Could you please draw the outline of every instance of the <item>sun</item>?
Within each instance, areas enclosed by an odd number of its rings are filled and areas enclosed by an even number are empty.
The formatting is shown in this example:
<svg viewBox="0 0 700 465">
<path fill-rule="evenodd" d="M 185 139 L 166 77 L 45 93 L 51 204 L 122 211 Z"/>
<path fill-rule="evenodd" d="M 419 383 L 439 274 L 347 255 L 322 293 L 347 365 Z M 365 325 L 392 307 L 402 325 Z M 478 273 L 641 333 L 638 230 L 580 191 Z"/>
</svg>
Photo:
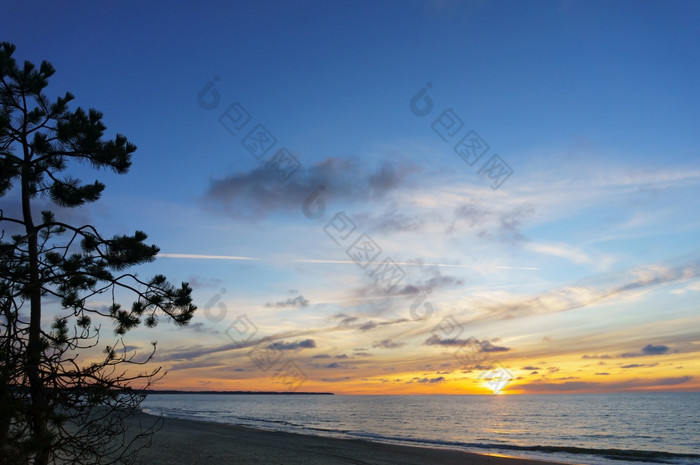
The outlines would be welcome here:
<svg viewBox="0 0 700 465">
<path fill-rule="evenodd" d="M 514 377 L 511 372 L 499 363 L 495 363 L 491 369 L 482 373 L 479 377 L 485 380 L 485 385 L 491 390 L 493 394 L 498 395 L 503 394 L 502 390 L 514 379 Z"/>
</svg>

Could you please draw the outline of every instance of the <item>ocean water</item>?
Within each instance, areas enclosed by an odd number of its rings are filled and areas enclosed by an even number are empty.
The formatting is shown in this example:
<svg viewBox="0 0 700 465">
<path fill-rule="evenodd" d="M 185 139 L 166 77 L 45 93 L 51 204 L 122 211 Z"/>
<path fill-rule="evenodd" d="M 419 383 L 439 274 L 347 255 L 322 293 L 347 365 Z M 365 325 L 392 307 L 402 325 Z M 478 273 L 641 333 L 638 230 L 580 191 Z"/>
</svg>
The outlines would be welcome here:
<svg viewBox="0 0 700 465">
<path fill-rule="evenodd" d="M 142 405 L 144 412 L 165 416 L 227 423 L 265 429 L 316 435 L 433 447 L 443 447 L 481 453 L 495 453 L 569 463 L 604 465 L 634 463 L 700 464 L 700 392 L 690 393 L 648 393 L 565 395 L 437 396 L 366 396 L 187 394 L 150 394 Z"/>
</svg>

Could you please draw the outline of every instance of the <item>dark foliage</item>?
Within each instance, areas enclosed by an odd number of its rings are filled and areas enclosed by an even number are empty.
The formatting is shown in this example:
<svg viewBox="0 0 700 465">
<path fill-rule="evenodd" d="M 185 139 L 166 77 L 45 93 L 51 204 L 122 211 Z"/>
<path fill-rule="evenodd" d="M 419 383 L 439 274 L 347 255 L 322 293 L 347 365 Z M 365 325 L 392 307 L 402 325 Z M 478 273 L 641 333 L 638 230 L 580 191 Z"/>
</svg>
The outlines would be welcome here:
<svg viewBox="0 0 700 465">
<path fill-rule="evenodd" d="M 0 209 L 0 464 L 95 463 L 128 463 L 148 440 L 155 424 L 130 428 L 126 418 L 137 409 L 150 383 L 162 375 L 160 368 L 146 369 L 156 348 L 138 357 L 124 346 L 122 335 L 143 323 L 153 328 L 163 316 L 178 325 L 188 324 L 195 310 L 187 282 L 176 288 L 161 274 L 145 281 L 127 269 L 154 260 L 159 248 L 145 243 L 147 235 L 139 230 L 132 235 L 103 237 L 93 225 L 73 225 L 58 221 L 52 211 L 33 212 L 38 199 L 62 207 L 77 207 L 98 200 L 105 186 L 98 181 L 87 183 L 70 175 L 70 170 L 77 162 L 123 174 L 128 171 L 136 147 L 121 135 L 105 141 L 102 114 L 96 110 L 68 109 L 73 97 L 69 92 L 51 102 L 43 92 L 55 70 L 46 60 L 38 68 L 29 61 L 20 66 L 13 57 L 15 46 L 4 42 L 0 46 L 0 199 L 19 192 L 21 205 L 3 210 L 22 212 L 11 218 Z M 100 342 L 100 326 L 108 321 L 113 324 L 117 342 L 104 348 Z M 56 314 L 50 327 L 42 326 L 42 306 L 51 300 Z M 131 294 L 131 304 L 124 309 L 117 300 Z M 15 233 L 6 238 L 5 230 Z"/>
</svg>

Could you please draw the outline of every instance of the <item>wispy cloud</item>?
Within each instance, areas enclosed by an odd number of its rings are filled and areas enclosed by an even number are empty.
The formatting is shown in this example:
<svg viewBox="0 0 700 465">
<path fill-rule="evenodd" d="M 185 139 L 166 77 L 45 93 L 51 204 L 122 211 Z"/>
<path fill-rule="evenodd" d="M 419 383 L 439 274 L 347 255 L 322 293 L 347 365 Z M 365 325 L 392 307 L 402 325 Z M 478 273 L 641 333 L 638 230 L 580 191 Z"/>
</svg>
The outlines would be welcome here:
<svg viewBox="0 0 700 465">
<path fill-rule="evenodd" d="M 433 335 L 425 340 L 423 344 L 428 345 L 451 346 L 463 346 L 470 343 L 475 343 L 479 342 L 472 338 L 467 339 L 449 338 L 441 338 L 437 335 Z"/>
<path fill-rule="evenodd" d="M 374 342 L 372 347 L 379 348 L 393 349 L 401 347 L 406 344 L 399 342 L 395 342 L 390 339 L 385 339 L 383 340 Z"/>
<path fill-rule="evenodd" d="M 620 297 L 632 291 L 656 287 L 661 285 L 700 276 L 700 259 L 696 259 L 674 266 L 662 266 L 652 265 L 630 269 L 625 272 L 619 272 L 614 275 L 599 275 L 578 284 L 563 287 L 530 298 L 514 295 L 510 297 L 510 302 L 487 306 L 472 320 L 477 321 L 500 320 L 525 317 L 530 315 L 562 312 L 585 307 Z"/>
<path fill-rule="evenodd" d="M 303 349 L 316 348 L 316 342 L 312 339 L 308 339 L 304 340 L 291 342 L 275 342 L 269 345 L 268 344 L 268 348 L 274 350 L 296 350 Z"/>
<path fill-rule="evenodd" d="M 571 244 L 548 244 L 531 242 L 524 245 L 524 247 L 537 253 L 554 256 L 565 259 L 577 264 L 589 264 L 594 263 L 594 258 L 582 250 L 572 246 Z"/>
<path fill-rule="evenodd" d="M 673 377 L 650 379 L 635 379 L 619 382 L 601 383 L 597 382 L 575 381 L 570 381 L 562 383 L 548 383 L 548 382 L 524 384 L 518 386 L 518 389 L 533 393 L 585 391 L 586 392 L 603 392 L 633 390 L 638 388 L 661 387 L 676 386 L 688 383 L 695 377 L 692 376 L 683 376 L 679 377 Z"/>
<path fill-rule="evenodd" d="M 275 307 L 279 308 L 290 307 L 305 307 L 309 306 L 310 302 L 301 295 L 298 296 L 274 303 L 267 303 L 266 306 L 269 307 Z"/>
</svg>

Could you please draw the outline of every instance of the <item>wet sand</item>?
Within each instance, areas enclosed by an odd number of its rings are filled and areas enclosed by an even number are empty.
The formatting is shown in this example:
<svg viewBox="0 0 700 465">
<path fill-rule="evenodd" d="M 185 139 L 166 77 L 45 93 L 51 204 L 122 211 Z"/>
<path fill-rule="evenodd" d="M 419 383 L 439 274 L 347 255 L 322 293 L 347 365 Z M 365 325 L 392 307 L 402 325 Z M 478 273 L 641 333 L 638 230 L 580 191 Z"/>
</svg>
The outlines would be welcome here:
<svg viewBox="0 0 700 465">
<path fill-rule="evenodd" d="M 165 418 L 161 429 L 153 436 L 151 446 L 140 451 L 136 465 L 164 465 L 183 464 L 194 465 L 263 464 L 286 465 L 424 465 L 428 464 L 445 465 L 465 465 L 474 464 L 497 465 L 529 465 L 553 463 L 497 456 L 482 455 L 451 450 L 383 444 L 360 440 L 348 440 L 260 430 L 238 426 L 169 418 Z M 129 421 L 152 424 L 156 417 L 140 413 Z"/>
</svg>

